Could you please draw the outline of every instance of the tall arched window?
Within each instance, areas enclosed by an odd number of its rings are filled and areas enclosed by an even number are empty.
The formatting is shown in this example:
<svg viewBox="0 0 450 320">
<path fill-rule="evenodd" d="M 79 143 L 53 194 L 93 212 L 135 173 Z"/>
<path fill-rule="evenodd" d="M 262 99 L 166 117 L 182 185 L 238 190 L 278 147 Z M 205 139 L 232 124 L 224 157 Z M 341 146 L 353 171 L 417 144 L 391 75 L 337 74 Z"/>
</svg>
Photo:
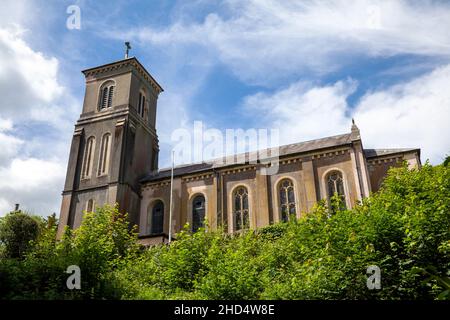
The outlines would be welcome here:
<svg viewBox="0 0 450 320">
<path fill-rule="evenodd" d="M 157 200 L 151 208 L 151 210 L 148 215 L 148 230 L 150 234 L 158 234 L 163 233 L 164 215 L 164 205 L 162 201 L 161 200 Z"/>
<path fill-rule="evenodd" d="M 288 179 L 285 179 L 280 182 L 278 186 L 279 196 L 280 216 L 280 220 L 284 222 L 288 221 L 291 215 L 295 216 L 296 212 L 296 208 L 295 199 L 294 189 L 292 180 Z"/>
<path fill-rule="evenodd" d="M 92 169 L 93 157 L 95 145 L 95 137 L 89 137 L 86 142 L 85 151 L 83 157 L 83 162 L 81 176 L 83 179 L 88 178 L 90 177 Z"/>
<path fill-rule="evenodd" d="M 94 205 L 95 204 L 93 199 L 89 199 L 86 205 L 86 211 L 89 212 L 93 212 L 95 208 Z"/>
<path fill-rule="evenodd" d="M 107 82 L 103 84 L 100 93 L 99 110 L 100 110 L 111 107 L 113 99 L 114 91 L 115 86 L 113 81 L 107 81 Z"/>
<path fill-rule="evenodd" d="M 143 119 L 145 115 L 146 101 L 146 97 L 145 93 L 141 92 L 139 94 L 138 111 L 138 113 Z"/>
<path fill-rule="evenodd" d="M 340 171 L 332 171 L 327 175 L 326 180 L 327 185 L 328 201 L 330 202 L 332 196 L 337 195 L 341 200 L 341 208 L 339 209 L 345 209 L 346 207 L 346 203 L 344 186 L 344 182 L 342 174 Z M 338 208 L 332 208 L 333 211 L 337 209 Z"/>
<path fill-rule="evenodd" d="M 195 232 L 200 228 L 204 226 L 205 212 L 205 197 L 202 195 L 198 195 L 193 199 L 192 208 L 192 219 L 193 217 L 192 226 L 192 231 Z"/>
<path fill-rule="evenodd" d="M 249 218 L 248 191 L 246 187 L 241 186 L 236 189 L 233 194 L 233 201 L 234 231 L 238 231 L 242 229 L 246 229 L 250 227 Z"/>
<path fill-rule="evenodd" d="M 99 162 L 98 171 L 98 175 L 108 174 L 109 164 L 109 151 L 110 147 L 111 133 L 107 133 L 103 135 L 101 143 L 100 152 Z"/>
</svg>

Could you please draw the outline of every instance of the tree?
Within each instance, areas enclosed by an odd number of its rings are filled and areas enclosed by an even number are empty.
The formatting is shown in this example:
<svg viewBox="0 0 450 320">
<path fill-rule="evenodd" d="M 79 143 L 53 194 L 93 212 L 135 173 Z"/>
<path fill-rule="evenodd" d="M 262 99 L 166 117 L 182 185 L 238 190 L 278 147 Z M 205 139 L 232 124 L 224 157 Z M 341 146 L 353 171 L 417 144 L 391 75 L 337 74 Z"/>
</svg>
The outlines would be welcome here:
<svg viewBox="0 0 450 320">
<path fill-rule="evenodd" d="M 448 166 L 450 163 L 450 156 L 446 156 L 446 157 L 443 163 L 444 166 Z"/>
<path fill-rule="evenodd" d="M 5 258 L 23 258 L 25 253 L 31 248 L 31 242 L 37 239 L 39 235 L 41 227 L 38 219 L 20 211 L 14 211 L 2 218 L 0 224 L 0 240 L 3 244 L 4 248 L 2 253 Z"/>
</svg>

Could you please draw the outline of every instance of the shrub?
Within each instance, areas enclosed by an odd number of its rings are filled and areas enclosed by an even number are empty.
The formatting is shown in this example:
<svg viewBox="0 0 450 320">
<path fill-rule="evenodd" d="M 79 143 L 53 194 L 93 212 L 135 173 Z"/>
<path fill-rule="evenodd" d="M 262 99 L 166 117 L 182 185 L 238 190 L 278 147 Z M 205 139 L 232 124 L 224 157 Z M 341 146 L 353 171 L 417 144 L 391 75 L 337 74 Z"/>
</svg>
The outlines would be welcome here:
<svg viewBox="0 0 450 320">
<path fill-rule="evenodd" d="M 68 229 L 61 241 L 55 241 L 56 225 L 49 223 L 23 259 L 4 259 L 0 261 L 0 294 L 2 298 L 31 298 L 52 299 L 56 298 L 133 299 L 446 299 L 450 298 L 449 272 L 450 268 L 450 168 L 447 164 L 433 167 L 426 163 L 421 170 L 409 170 L 406 166 L 390 170 L 381 190 L 364 200 L 351 210 L 347 210 L 336 201 L 331 209 L 323 202 L 319 202 L 311 212 L 289 222 L 272 225 L 258 230 L 229 235 L 219 231 L 212 232 L 201 229 L 192 235 L 187 226 L 171 244 L 157 246 L 138 251 L 136 233 L 129 231 L 126 216 L 119 214 L 116 208 L 106 206 L 86 215 L 80 228 L 72 232 Z M 82 273 L 82 290 L 70 293 L 65 286 L 66 268 L 72 264 L 80 266 Z M 377 265 L 381 271 L 381 290 L 367 290 L 367 267 Z"/>
<path fill-rule="evenodd" d="M 19 211 L 15 211 L 8 214 L 0 220 L 0 240 L 3 244 L 2 255 L 5 258 L 17 258 L 21 259 L 30 248 L 30 242 L 38 238 L 40 231 L 41 225 L 38 217 L 33 217 L 29 214 Z"/>
<path fill-rule="evenodd" d="M 116 284 L 114 271 L 126 265 L 128 260 L 135 259 L 138 250 L 137 239 L 134 229 L 130 231 L 126 216 L 119 213 L 117 207 L 105 206 L 85 215 L 81 227 L 73 231 L 67 229 L 61 241 L 56 241 L 56 234 L 57 226 L 54 222 L 49 224 L 42 234 L 33 245 L 34 249 L 24 256 L 23 262 L 12 259 L 0 261 L 1 277 L 6 280 L 0 283 L 1 298 L 14 299 L 78 299 L 119 298 L 122 294 L 122 288 Z M 81 270 L 81 290 L 70 291 L 65 284 L 69 275 L 65 272 L 70 265 L 78 265 Z"/>
</svg>

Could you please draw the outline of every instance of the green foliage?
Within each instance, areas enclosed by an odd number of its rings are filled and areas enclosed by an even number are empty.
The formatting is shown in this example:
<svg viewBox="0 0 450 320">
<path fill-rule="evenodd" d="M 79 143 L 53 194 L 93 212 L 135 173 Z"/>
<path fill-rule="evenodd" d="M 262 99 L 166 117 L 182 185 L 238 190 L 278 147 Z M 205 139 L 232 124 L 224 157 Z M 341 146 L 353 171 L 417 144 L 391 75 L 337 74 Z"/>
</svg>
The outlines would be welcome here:
<svg viewBox="0 0 450 320">
<path fill-rule="evenodd" d="M 329 205 L 321 201 L 308 213 L 302 214 L 302 218 L 232 235 L 201 229 L 192 235 L 187 225 L 172 243 L 138 250 L 134 231 L 130 232 L 125 217 L 119 214 L 116 208 L 106 207 L 86 215 L 80 228 L 72 232 L 68 230 L 61 241 L 55 241 L 56 223 L 49 222 L 24 259 L 3 259 L 0 263 L 0 298 L 15 298 L 66 299 L 70 298 L 119 299 L 450 299 L 450 167 L 445 165 L 433 166 L 426 164 L 419 170 L 409 170 L 406 166 L 390 170 L 381 191 L 364 200 L 351 210 L 345 209 L 341 198 L 335 196 Z M 67 265 L 79 265 L 82 271 L 82 290 L 71 292 L 65 286 Z M 381 271 L 381 290 L 367 289 L 367 267 L 377 265 Z"/>
<path fill-rule="evenodd" d="M 39 218 L 20 211 L 15 211 L 8 214 L 4 217 L 0 219 L 0 241 L 3 247 L 1 253 L 3 258 L 17 258 L 21 259 L 30 248 L 30 242 L 38 238 L 40 231 L 42 222 Z"/>
<path fill-rule="evenodd" d="M 446 157 L 443 163 L 444 166 L 448 166 L 450 163 L 450 156 L 446 156 Z"/>
<path fill-rule="evenodd" d="M 129 259 L 133 259 L 138 252 L 137 237 L 133 228 L 130 232 L 126 216 L 119 213 L 117 207 L 106 206 L 85 214 L 81 227 L 74 231 L 67 230 L 60 241 L 56 240 L 57 225 L 55 219 L 49 219 L 46 227 L 37 241 L 33 244 L 34 250 L 28 253 L 22 261 L 11 259 L 0 260 L 0 297 L 10 299 L 81 299 L 118 298 L 121 293 L 120 288 L 115 287 L 114 271 L 126 264 Z M 65 272 L 70 265 L 78 265 L 81 270 L 81 290 L 69 290 L 66 285 L 66 281 L 69 275 Z"/>
<path fill-rule="evenodd" d="M 261 260 L 264 246 L 258 237 L 251 232 L 247 232 L 236 236 L 224 242 L 218 236 L 209 249 L 206 261 L 206 271 L 203 277 L 197 283 L 196 288 L 200 297 L 207 299 L 255 299 L 264 288 L 263 279 L 259 276 L 264 267 Z"/>
<path fill-rule="evenodd" d="M 410 170 L 406 167 L 392 169 L 384 183 L 382 191 L 365 200 L 352 210 L 346 210 L 338 196 L 331 200 L 331 209 L 323 202 L 318 203 L 310 213 L 297 220 L 268 226 L 257 231 L 243 233 L 232 236 L 221 233 L 199 231 L 192 236 L 184 230 L 173 244 L 151 248 L 145 252 L 139 261 L 119 271 L 119 278 L 128 293 L 122 298 L 183 299 L 434 299 L 448 297 L 448 273 L 450 269 L 450 181 L 449 168 L 445 166 L 432 167 L 426 163 L 421 170 Z M 380 267 L 382 275 L 382 290 L 367 290 L 367 268 L 372 265 Z M 422 273 L 416 270 L 430 270 L 434 272 Z"/>
<path fill-rule="evenodd" d="M 103 293 L 107 288 L 111 271 L 117 268 L 127 259 L 131 258 L 137 251 L 137 235 L 134 234 L 135 228 L 130 234 L 128 227 L 127 217 L 119 213 L 117 208 L 106 206 L 85 214 L 82 225 L 74 231 L 70 238 L 64 241 L 68 244 L 64 247 L 68 247 L 66 252 L 71 252 L 72 264 L 80 266 L 83 274 L 81 287 L 90 288 L 90 292 L 84 293 L 96 299 L 98 293 Z M 60 245 L 65 245 L 63 241 Z"/>
</svg>

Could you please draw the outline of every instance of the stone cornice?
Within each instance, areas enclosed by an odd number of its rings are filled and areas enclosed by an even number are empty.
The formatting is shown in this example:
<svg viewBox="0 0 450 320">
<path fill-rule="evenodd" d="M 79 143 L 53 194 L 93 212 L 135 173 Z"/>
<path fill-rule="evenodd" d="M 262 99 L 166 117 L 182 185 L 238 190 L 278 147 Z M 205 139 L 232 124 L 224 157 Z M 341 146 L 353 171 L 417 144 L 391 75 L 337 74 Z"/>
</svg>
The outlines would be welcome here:
<svg viewBox="0 0 450 320">
<path fill-rule="evenodd" d="M 395 155 L 397 156 L 388 156 L 380 158 L 367 160 L 367 163 L 370 165 L 378 165 L 386 163 L 396 162 L 400 162 L 404 160 L 403 156 Z"/>
<path fill-rule="evenodd" d="M 180 175 L 175 175 L 175 178 L 179 179 L 180 178 L 185 181 L 201 180 L 201 177 L 209 177 L 215 172 L 219 172 L 222 176 L 232 174 L 243 172 L 251 170 L 256 170 L 258 166 L 270 167 L 271 163 L 264 163 L 255 164 L 250 163 L 242 164 L 231 164 L 220 167 L 209 168 L 195 173 L 187 173 Z M 300 163 L 304 161 L 335 157 L 344 155 L 350 151 L 350 147 L 339 147 L 331 149 L 327 151 L 323 150 L 319 150 L 315 152 L 307 152 L 303 154 L 299 154 L 290 156 L 281 156 L 278 161 L 280 165 L 284 165 L 294 163 Z M 146 188 L 147 186 L 166 185 L 170 183 L 170 176 L 153 181 L 140 183 Z"/>
<path fill-rule="evenodd" d="M 103 121 L 107 119 L 114 118 L 122 116 L 127 116 L 129 113 L 128 109 L 126 105 L 122 107 L 113 109 L 111 111 L 92 113 L 92 115 L 90 115 L 86 116 L 86 114 L 81 116 L 77 121 L 76 125 L 83 125 L 99 121 Z"/>
<path fill-rule="evenodd" d="M 349 152 L 349 149 L 340 149 L 342 150 L 330 151 L 332 152 L 317 153 L 312 155 L 311 158 L 312 159 L 318 159 L 323 158 L 336 156 L 346 154 L 344 153 Z"/>
<path fill-rule="evenodd" d="M 121 60 L 115 62 L 92 68 L 86 69 L 82 71 L 88 82 L 90 77 L 96 77 L 102 73 L 119 71 L 122 69 L 129 67 L 133 67 L 150 85 L 156 92 L 158 94 L 164 91 L 162 87 L 158 83 L 150 74 L 140 62 L 134 57 L 129 58 Z"/>
<path fill-rule="evenodd" d="M 145 184 L 142 188 L 142 190 L 145 190 L 159 188 L 165 186 L 167 186 L 166 187 L 170 185 L 170 179 L 168 180 L 160 181 L 152 183 Z"/>
<path fill-rule="evenodd" d="M 86 114 L 78 119 L 76 126 L 82 126 L 88 124 L 115 118 L 122 117 L 129 117 L 134 123 L 139 122 L 146 131 L 152 135 L 156 142 L 159 142 L 155 129 L 147 125 L 142 119 L 138 117 L 132 112 L 130 112 L 130 105 L 123 105 L 121 106 L 117 106 L 112 110 L 96 112 L 86 116 Z"/>
</svg>

